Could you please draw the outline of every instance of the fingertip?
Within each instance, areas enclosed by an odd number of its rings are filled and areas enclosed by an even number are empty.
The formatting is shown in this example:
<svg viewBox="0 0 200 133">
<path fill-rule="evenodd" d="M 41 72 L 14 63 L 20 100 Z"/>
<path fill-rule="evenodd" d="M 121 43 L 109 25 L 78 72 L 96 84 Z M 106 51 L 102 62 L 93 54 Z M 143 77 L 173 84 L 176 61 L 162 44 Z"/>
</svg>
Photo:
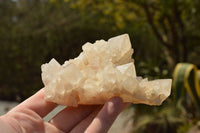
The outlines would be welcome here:
<svg viewBox="0 0 200 133">
<path fill-rule="evenodd" d="M 121 97 L 119 97 L 115 96 L 117 97 L 112 97 L 108 102 L 110 101 L 114 103 L 123 103 L 123 101 Z"/>
<path fill-rule="evenodd" d="M 120 113 L 123 107 L 123 100 L 119 97 L 114 97 L 112 98 L 107 102 L 105 106 L 107 107 L 107 113 L 110 115 L 114 115 L 119 113 L 119 111 Z"/>
</svg>

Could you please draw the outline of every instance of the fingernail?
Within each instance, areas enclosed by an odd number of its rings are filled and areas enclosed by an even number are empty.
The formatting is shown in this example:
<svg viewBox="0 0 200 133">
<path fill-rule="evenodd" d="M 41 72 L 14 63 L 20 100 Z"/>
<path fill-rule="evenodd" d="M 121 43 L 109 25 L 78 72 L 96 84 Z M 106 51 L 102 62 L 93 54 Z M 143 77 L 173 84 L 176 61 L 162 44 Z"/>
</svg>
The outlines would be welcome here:
<svg viewBox="0 0 200 133">
<path fill-rule="evenodd" d="M 110 99 L 107 104 L 108 104 L 107 108 L 108 106 L 107 110 L 108 108 L 108 113 L 111 115 L 113 115 L 117 113 L 117 114 L 121 111 L 123 106 L 123 102 L 121 98 L 117 97 L 114 97 Z"/>
</svg>

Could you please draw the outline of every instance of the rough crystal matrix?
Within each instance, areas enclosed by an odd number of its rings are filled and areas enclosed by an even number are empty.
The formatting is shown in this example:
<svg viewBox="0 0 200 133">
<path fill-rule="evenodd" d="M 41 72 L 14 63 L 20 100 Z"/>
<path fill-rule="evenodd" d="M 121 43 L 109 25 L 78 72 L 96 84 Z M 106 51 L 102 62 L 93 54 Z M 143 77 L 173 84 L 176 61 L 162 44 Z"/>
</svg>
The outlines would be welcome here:
<svg viewBox="0 0 200 133">
<path fill-rule="evenodd" d="M 137 78 L 134 63 L 134 61 L 131 57 L 132 57 L 133 51 L 128 34 L 125 34 L 112 38 L 107 41 L 101 40 L 97 41 L 93 44 L 87 43 L 82 46 L 82 50 L 83 50 L 77 58 L 68 60 L 61 66 L 54 58 L 48 63 L 42 65 L 42 79 L 45 86 L 44 88 L 45 92 L 45 100 L 57 103 L 63 105 L 72 106 L 76 106 L 79 104 L 103 104 L 112 97 L 117 96 L 121 97 L 124 102 L 141 103 L 151 105 L 159 105 L 170 95 L 171 87 L 171 79 L 164 79 L 149 81 L 147 79 Z"/>
</svg>

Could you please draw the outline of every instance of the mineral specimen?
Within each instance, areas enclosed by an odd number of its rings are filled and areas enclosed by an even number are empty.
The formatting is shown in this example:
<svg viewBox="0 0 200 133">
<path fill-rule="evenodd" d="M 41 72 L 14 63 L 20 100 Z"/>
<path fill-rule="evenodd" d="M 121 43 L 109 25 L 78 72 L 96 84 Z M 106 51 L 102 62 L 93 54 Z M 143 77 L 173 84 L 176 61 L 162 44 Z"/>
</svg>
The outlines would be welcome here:
<svg viewBox="0 0 200 133">
<path fill-rule="evenodd" d="M 45 100 L 57 103 L 58 104 L 70 106 L 77 106 L 80 104 L 103 104 L 112 97 L 117 96 L 121 97 L 124 102 L 141 103 L 151 105 L 159 105 L 170 95 L 171 89 L 171 79 L 163 79 L 150 81 L 137 77 L 134 64 L 134 60 L 132 58 L 133 51 L 130 40 L 128 34 L 125 34 L 112 38 L 107 41 L 101 40 L 97 41 L 93 44 L 87 43 L 82 46 L 82 50 L 83 50 L 77 58 L 68 60 L 61 66 L 54 58 L 48 63 L 42 65 L 42 79 L 45 86 L 44 88 L 45 92 Z"/>
</svg>

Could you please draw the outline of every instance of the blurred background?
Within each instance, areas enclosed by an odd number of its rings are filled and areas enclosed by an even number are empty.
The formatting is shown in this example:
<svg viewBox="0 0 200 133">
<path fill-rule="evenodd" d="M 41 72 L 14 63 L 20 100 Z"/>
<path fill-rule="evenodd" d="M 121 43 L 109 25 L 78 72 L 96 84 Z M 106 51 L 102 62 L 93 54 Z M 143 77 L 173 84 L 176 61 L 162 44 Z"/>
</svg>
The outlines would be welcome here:
<svg viewBox="0 0 200 133">
<path fill-rule="evenodd" d="M 41 65 L 49 61 L 53 57 L 62 64 L 66 60 L 77 57 L 81 51 L 81 46 L 88 41 L 92 43 L 100 39 L 108 40 L 110 38 L 121 34 L 128 33 L 135 51 L 133 57 L 135 60 L 136 70 L 138 75 L 151 79 L 164 78 L 173 78 L 173 83 L 172 94 L 162 106 L 154 107 L 143 105 L 133 105 L 133 114 L 132 132 L 144 133 L 173 133 L 196 132 L 200 126 L 199 120 L 200 116 L 200 90 L 199 86 L 200 76 L 198 69 L 200 66 L 200 0 L 132 0 L 112 0 L 108 1 L 94 0 L 0 0 L 0 100 L 20 102 L 27 98 L 43 87 L 41 79 Z"/>
</svg>

